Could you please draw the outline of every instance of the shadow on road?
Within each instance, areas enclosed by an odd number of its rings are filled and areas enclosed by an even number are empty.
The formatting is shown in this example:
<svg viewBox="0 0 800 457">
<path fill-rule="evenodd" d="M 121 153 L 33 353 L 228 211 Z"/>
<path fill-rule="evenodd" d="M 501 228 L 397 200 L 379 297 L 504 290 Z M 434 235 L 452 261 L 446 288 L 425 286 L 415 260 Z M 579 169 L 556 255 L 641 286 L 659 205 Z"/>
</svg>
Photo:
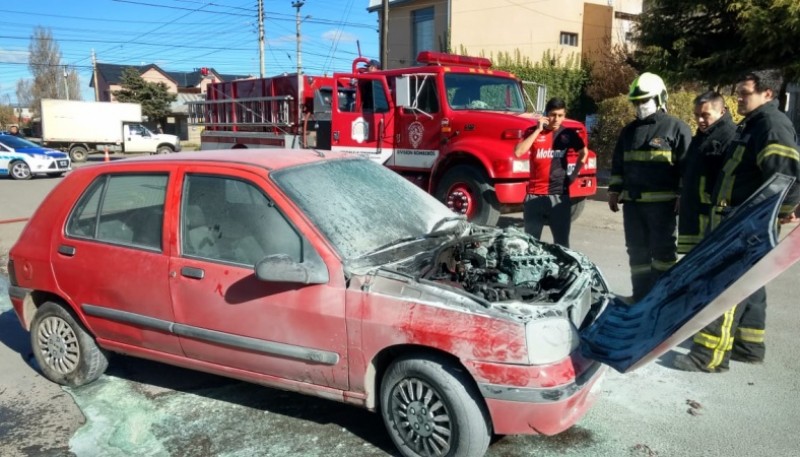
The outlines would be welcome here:
<svg viewBox="0 0 800 457">
<path fill-rule="evenodd" d="M 395 447 L 390 440 L 379 415 L 354 406 L 324 399 L 267 387 L 142 359 L 114 354 L 106 375 L 130 381 L 136 384 L 135 389 L 152 400 L 161 395 L 166 395 L 174 391 L 200 396 L 212 400 L 241 406 L 247 409 L 235 413 L 234 421 L 257 420 L 266 416 L 256 414 L 251 416 L 247 411 L 264 412 L 324 425 L 333 425 L 330 430 L 338 432 L 344 429 L 366 442 L 390 455 L 396 455 Z M 278 428 L 273 423 L 269 433 L 293 436 L 301 437 L 303 431 L 290 428 L 294 421 L 279 421 Z M 236 435 L 222 430 L 207 430 L 208 435 L 215 440 L 231 439 L 231 450 L 236 449 Z M 171 436 L 169 445 L 178 448 L 194 445 L 197 436 Z M 286 424 L 287 429 L 281 430 L 281 424 Z M 160 393 L 154 386 L 165 390 Z"/>
</svg>

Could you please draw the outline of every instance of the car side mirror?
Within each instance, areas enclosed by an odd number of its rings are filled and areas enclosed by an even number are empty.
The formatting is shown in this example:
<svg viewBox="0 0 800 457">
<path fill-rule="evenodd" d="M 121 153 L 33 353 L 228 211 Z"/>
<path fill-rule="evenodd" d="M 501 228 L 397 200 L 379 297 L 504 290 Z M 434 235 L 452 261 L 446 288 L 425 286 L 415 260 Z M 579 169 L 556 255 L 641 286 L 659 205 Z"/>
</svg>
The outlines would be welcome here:
<svg viewBox="0 0 800 457">
<path fill-rule="evenodd" d="M 259 280 L 267 282 L 277 282 L 307 284 L 326 284 L 329 280 L 328 271 L 321 259 L 317 261 L 298 262 L 294 260 L 289 256 L 285 254 L 276 254 L 267 256 L 258 262 L 254 267 L 256 276 Z"/>
</svg>

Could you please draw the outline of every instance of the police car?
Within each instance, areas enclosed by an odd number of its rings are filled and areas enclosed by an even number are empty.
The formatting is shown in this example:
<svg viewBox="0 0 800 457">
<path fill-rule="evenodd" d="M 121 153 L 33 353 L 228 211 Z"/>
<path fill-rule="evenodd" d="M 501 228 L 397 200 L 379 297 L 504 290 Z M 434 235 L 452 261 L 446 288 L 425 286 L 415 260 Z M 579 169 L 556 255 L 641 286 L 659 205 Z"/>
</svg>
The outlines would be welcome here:
<svg viewBox="0 0 800 457">
<path fill-rule="evenodd" d="M 13 179 L 24 180 L 29 179 L 35 174 L 45 174 L 51 177 L 58 177 L 71 169 L 71 163 L 67 154 L 43 147 L 24 139 L 13 135 L 0 133 L 0 176 L 9 176 Z"/>
</svg>

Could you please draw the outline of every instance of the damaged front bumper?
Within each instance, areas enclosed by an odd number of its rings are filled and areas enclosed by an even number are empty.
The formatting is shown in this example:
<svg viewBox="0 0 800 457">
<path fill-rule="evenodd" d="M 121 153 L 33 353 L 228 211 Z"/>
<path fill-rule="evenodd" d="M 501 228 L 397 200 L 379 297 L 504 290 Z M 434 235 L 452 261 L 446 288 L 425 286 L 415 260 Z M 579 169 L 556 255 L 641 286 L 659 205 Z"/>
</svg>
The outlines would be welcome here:
<svg viewBox="0 0 800 457">
<path fill-rule="evenodd" d="M 595 401 L 599 384 L 607 369 L 603 364 L 582 358 L 577 352 L 561 363 L 549 366 L 516 367 L 484 364 L 477 368 L 480 372 L 492 369 L 505 371 L 510 381 L 517 379 L 529 379 L 529 385 L 524 387 L 487 383 L 478 383 L 478 387 L 485 400 L 491 416 L 494 428 L 494 433 L 503 435 L 526 434 L 555 435 L 568 429 L 584 416 Z"/>
</svg>

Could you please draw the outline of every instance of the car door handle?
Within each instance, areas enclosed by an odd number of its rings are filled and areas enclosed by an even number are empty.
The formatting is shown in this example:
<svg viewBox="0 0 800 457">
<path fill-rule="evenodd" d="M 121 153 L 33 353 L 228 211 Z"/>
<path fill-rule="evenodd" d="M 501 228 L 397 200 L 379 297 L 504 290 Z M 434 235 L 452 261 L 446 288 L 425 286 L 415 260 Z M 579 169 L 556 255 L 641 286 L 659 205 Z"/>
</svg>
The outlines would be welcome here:
<svg viewBox="0 0 800 457">
<path fill-rule="evenodd" d="M 58 249 L 58 252 L 63 255 L 68 256 L 70 257 L 75 255 L 76 252 L 76 248 L 72 246 L 64 245 L 60 245 Z"/>
<path fill-rule="evenodd" d="M 185 266 L 186 267 L 182 267 L 181 272 L 182 276 L 197 279 L 204 279 L 204 271 L 203 269 Z"/>
</svg>

